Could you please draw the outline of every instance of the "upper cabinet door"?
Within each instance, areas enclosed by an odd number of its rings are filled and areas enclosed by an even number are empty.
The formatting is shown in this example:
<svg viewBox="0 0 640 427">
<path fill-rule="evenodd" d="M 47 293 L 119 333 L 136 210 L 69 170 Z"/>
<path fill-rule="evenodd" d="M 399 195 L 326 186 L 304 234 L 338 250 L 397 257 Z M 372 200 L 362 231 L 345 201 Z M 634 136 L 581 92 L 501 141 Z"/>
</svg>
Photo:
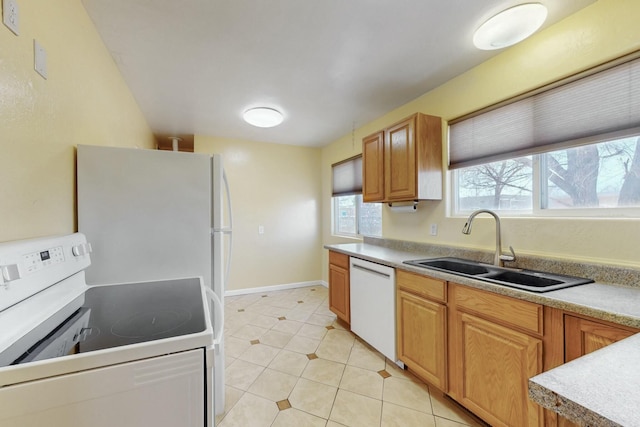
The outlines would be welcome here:
<svg viewBox="0 0 640 427">
<path fill-rule="evenodd" d="M 384 132 L 382 131 L 363 138 L 363 202 L 382 202 L 384 199 Z"/>
<path fill-rule="evenodd" d="M 390 202 L 420 200 L 442 200 L 442 119 L 438 117 L 417 113 L 384 130 L 363 138 L 363 201 L 368 202 Z"/>
<path fill-rule="evenodd" d="M 417 187 L 415 134 L 416 128 L 416 116 L 413 116 L 389 128 L 385 132 L 385 189 L 386 199 L 391 201 L 396 200 L 412 200 L 418 198 Z"/>
</svg>

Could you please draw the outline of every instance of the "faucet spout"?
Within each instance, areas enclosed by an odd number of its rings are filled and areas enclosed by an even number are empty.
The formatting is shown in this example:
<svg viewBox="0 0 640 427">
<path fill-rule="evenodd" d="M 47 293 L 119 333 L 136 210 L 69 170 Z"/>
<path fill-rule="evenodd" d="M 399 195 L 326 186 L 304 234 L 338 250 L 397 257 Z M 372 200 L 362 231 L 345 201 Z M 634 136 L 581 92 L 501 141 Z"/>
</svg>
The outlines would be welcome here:
<svg viewBox="0 0 640 427">
<path fill-rule="evenodd" d="M 499 216 L 493 211 L 486 209 L 480 209 L 471 213 L 466 222 L 462 230 L 462 234 L 470 235 L 472 223 L 477 214 L 486 213 L 490 215 L 495 219 L 496 225 L 496 249 L 494 259 L 494 265 L 503 266 L 505 261 L 515 261 L 516 259 L 515 254 L 512 247 L 510 246 L 511 255 L 503 255 L 501 245 L 501 225 Z"/>
</svg>

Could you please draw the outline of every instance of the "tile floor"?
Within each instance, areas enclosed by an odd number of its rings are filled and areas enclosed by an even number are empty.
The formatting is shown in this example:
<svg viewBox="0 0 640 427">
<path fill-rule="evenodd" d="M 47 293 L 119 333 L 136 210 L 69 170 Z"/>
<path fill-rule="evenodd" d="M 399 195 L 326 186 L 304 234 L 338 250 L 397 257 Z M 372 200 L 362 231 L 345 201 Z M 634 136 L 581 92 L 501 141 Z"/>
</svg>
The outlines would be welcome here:
<svg viewBox="0 0 640 427">
<path fill-rule="evenodd" d="M 227 297 L 225 304 L 226 376 L 226 400 L 225 413 L 217 417 L 217 427 L 294 427 L 315 426 L 338 427 L 392 427 L 426 427 L 485 426 L 436 390 L 422 383 L 409 373 L 400 369 L 339 324 L 335 316 L 328 308 L 328 293 L 325 287 L 319 285 L 289 290 Z"/>
</svg>

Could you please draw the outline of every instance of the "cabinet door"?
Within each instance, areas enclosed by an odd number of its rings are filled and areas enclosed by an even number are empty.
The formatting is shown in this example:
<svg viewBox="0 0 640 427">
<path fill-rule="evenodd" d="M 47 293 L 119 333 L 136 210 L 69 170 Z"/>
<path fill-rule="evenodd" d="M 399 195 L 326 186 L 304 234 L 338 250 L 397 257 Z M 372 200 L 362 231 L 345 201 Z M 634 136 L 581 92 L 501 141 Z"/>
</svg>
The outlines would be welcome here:
<svg viewBox="0 0 640 427">
<path fill-rule="evenodd" d="M 411 294 L 400 289 L 397 295 L 397 312 L 398 358 L 402 361 L 413 371 L 422 378 L 443 391 L 447 391 L 446 354 L 446 306 L 428 300 Z"/>
<path fill-rule="evenodd" d="M 638 332 L 599 322 L 568 315 L 565 315 L 565 362 L 568 362 L 584 355 L 595 351 L 613 343 L 628 337 Z"/>
<path fill-rule="evenodd" d="M 528 378 L 542 372 L 542 341 L 525 334 L 459 311 L 454 315 L 452 345 L 450 351 L 454 353 L 455 374 L 451 376 L 451 387 L 452 395 L 469 409 L 487 421 L 493 426 L 542 426 L 542 408 L 528 399 Z"/>
<path fill-rule="evenodd" d="M 349 276 L 349 271 L 342 267 L 330 263 L 329 268 L 329 309 L 333 312 L 342 320 L 349 324 L 350 322 L 350 299 Z"/>
<path fill-rule="evenodd" d="M 363 202 L 380 202 L 384 200 L 384 132 L 380 131 L 363 139 Z"/>
<path fill-rule="evenodd" d="M 415 140 L 416 116 L 413 116 L 389 128 L 385 132 L 385 149 L 384 153 L 385 165 L 385 192 L 386 200 L 408 200 L 417 199 L 416 156 Z"/>
</svg>

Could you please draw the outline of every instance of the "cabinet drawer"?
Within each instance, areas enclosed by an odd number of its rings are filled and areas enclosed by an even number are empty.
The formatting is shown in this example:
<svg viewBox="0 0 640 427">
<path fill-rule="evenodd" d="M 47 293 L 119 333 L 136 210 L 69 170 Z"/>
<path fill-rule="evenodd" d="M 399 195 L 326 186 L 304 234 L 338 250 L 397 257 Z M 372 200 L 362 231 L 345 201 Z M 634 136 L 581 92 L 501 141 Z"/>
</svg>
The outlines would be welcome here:
<svg viewBox="0 0 640 427">
<path fill-rule="evenodd" d="M 349 270 L 349 257 L 348 255 L 332 251 L 329 251 L 329 264 L 331 264 L 339 266 L 345 269 Z"/>
<path fill-rule="evenodd" d="M 454 285 L 449 288 L 452 293 L 450 297 L 450 301 L 454 301 L 456 307 L 468 312 L 480 314 L 483 318 L 492 320 L 500 324 L 514 327 L 538 335 L 543 335 L 543 309 L 542 305 L 537 304 L 472 288 L 462 285 Z"/>
<path fill-rule="evenodd" d="M 396 282 L 397 286 L 405 290 L 430 299 L 443 302 L 446 302 L 446 283 L 445 281 L 417 274 L 412 273 L 398 269 L 396 273 Z"/>
</svg>

